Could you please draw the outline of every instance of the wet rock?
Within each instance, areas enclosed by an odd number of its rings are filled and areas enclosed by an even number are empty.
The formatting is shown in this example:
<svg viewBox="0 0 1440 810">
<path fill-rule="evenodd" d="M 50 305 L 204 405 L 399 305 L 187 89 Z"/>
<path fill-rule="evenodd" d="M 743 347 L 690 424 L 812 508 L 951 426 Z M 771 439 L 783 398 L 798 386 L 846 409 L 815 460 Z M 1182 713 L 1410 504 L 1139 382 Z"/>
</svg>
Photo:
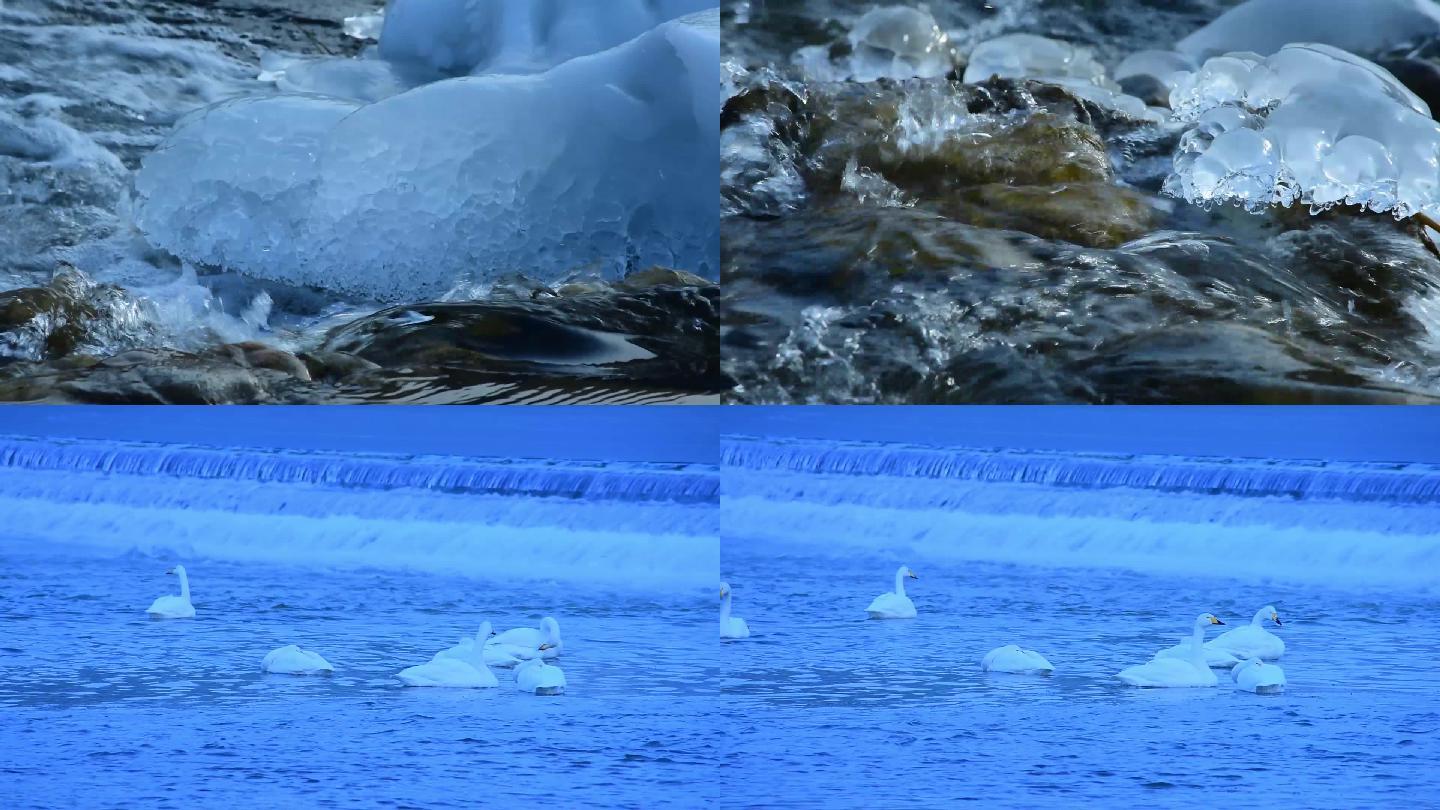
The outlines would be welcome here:
<svg viewBox="0 0 1440 810">
<path fill-rule="evenodd" d="M 1092 247 L 1115 247 L 1148 233 L 1160 218 L 1146 195 L 1111 183 L 1068 183 L 1051 186 L 1015 186 L 992 184 L 960 191 L 938 206 L 946 213 L 961 221 L 980 227 L 1017 230 L 1045 238 L 1063 240 Z"/>
<path fill-rule="evenodd" d="M 103 351 L 129 340 L 143 339 L 150 330 L 141 315 L 140 305 L 123 290 L 115 286 L 95 283 L 71 266 L 62 266 L 47 286 L 0 292 L 0 356 L 34 360 L 58 360 L 80 350 Z"/>
<path fill-rule="evenodd" d="M 678 269 L 657 266 L 628 273 L 617 285 L 623 289 L 639 291 L 660 287 L 681 287 L 702 288 L 712 283 L 694 274 Z"/>
<path fill-rule="evenodd" d="M 859 150 L 860 165 L 873 169 L 905 191 L 922 197 L 946 194 L 955 189 L 989 184 L 1030 185 L 1110 181 L 1113 177 L 1105 145 L 1098 132 L 1089 125 L 1041 114 L 1014 124 L 981 125 L 969 132 L 955 135 L 930 148 L 903 148 L 882 143 Z"/>
<path fill-rule="evenodd" d="M 318 397 L 305 378 L 297 377 L 291 369 L 281 371 L 246 364 L 250 357 L 265 358 L 258 349 L 246 350 L 227 345 L 198 354 L 166 349 L 134 349 L 94 362 L 49 365 L 29 364 L 10 379 L 0 381 L 0 401 L 38 401 L 101 404 L 254 404 L 311 402 Z"/>
<path fill-rule="evenodd" d="M 305 364 L 311 379 L 328 382 L 341 382 L 355 379 L 381 368 L 378 364 L 347 353 L 326 351 L 317 351 L 298 354 L 299 359 Z"/>
<path fill-rule="evenodd" d="M 1367 379 L 1328 361 L 1315 350 L 1254 327 L 1211 322 L 1147 332 L 1102 348 L 1095 358 L 1085 364 L 1087 374 L 1105 394 L 1104 402 L 1135 404 L 1440 404 L 1440 397 Z"/>
<path fill-rule="evenodd" d="M 215 351 L 224 355 L 237 365 L 248 368 L 267 369 L 283 373 L 304 381 L 312 380 L 308 366 L 296 356 L 288 352 L 274 348 L 262 343 L 252 341 L 219 346 Z"/>
<path fill-rule="evenodd" d="M 389 308 L 332 331 L 321 351 L 345 353 L 393 370 L 437 369 L 447 373 L 628 381 L 684 390 L 717 390 L 722 385 L 718 357 L 718 287 L 657 287 L 639 292 L 617 291 L 535 300 L 427 303 Z M 667 281 L 680 277 L 660 274 Z"/>
</svg>

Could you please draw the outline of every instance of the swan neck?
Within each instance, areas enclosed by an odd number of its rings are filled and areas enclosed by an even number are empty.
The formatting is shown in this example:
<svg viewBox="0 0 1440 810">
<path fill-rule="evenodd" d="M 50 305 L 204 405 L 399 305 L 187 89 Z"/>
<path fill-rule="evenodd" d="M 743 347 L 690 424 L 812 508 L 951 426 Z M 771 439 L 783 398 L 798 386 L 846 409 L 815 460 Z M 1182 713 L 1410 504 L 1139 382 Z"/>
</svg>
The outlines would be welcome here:
<svg viewBox="0 0 1440 810">
<path fill-rule="evenodd" d="M 181 591 L 180 596 L 188 602 L 191 596 L 187 573 L 182 569 L 176 573 L 178 573 Z"/>
<path fill-rule="evenodd" d="M 1262 627 L 1265 620 L 1269 615 L 1268 611 L 1262 609 L 1256 613 L 1252 619 L 1251 625 L 1254 627 Z"/>
<path fill-rule="evenodd" d="M 904 570 L 902 569 L 897 571 L 895 579 L 895 593 L 899 596 L 903 597 L 906 596 L 904 581 Z"/>
<path fill-rule="evenodd" d="M 731 595 L 727 593 L 721 602 L 720 615 L 720 620 L 723 625 L 728 623 L 730 617 L 731 607 Z"/>
<path fill-rule="evenodd" d="M 1200 624 L 1196 624 L 1193 630 L 1191 641 L 1191 652 L 1192 662 L 1198 662 L 1204 665 L 1204 657 L 1203 650 L 1205 631 L 1205 625 Z"/>
</svg>

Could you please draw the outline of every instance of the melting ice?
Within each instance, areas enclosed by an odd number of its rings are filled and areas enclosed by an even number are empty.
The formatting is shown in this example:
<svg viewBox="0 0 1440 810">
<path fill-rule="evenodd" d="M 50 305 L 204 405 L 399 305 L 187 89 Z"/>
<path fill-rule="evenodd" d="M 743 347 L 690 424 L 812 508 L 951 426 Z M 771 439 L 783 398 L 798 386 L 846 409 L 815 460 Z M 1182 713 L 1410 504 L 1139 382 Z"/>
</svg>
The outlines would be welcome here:
<svg viewBox="0 0 1440 810">
<path fill-rule="evenodd" d="M 1200 205 L 1234 202 L 1256 211 L 1271 205 L 1287 206 L 1299 202 L 1320 210 L 1343 203 L 1403 217 L 1440 210 L 1436 195 L 1440 185 L 1440 131 L 1426 104 L 1385 70 L 1365 60 L 1324 44 L 1290 44 L 1269 58 L 1240 52 L 1210 59 L 1197 71 L 1177 78 L 1170 103 L 1178 118 L 1192 124 L 1174 158 L 1174 171 L 1165 184 L 1166 192 Z"/>
<path fill-rule="evenodd" d="M 483 281 L 519 272 L 546 282 L 591 269 L 613 277 L 633 268 L 664 264 L 711 277 L 718 273 L 718 177 L 719 41 L 717 10 L 670 19 L 711 4 L 709 0 L 604 4 L 565 2 L 537 8 L 502 0 L 454 0 L 429 4 L 396 0 L 387 11 L 374 58 L 270 65 L 267 74 L 289 93 L 229 101 L 193 114 L 148 158 L 136 178 L 136 221 L 151 242 L 191 262 L 237 270 L 253 276 L 387 300 L 442 294 L 462 280 Z"/>
</svg>

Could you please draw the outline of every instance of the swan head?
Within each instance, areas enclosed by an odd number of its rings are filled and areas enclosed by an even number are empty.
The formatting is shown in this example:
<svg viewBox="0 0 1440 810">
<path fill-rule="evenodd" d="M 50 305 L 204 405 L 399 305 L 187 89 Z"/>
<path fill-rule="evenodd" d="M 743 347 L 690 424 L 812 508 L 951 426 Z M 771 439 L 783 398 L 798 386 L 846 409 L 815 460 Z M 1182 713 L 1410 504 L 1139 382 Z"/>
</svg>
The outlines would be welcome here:
<svg viewBox="0 0 1440 810">
<path fill-rule="evenodd" d="M 1211 625 L 1224 625 L 1225 623 L 1217 618 L 1216 616 L 1210 613 L 1206 613 L 1198 616 L 1195 622 L 1196 629 L 1207 627 Z"/>
<path fill-rule="evenodd" d="M 1232 677 L 1238 678 L 1241 673 L 1251 667 L 1257 667 L 1264 664 L 1259 658 L 1245 657 L 1241 657 L 1240 661 L 1231 668 Z"/>
<path fill-rule="evenodd" d="M 173 575 L 182 576 L 186 574 L 183 565 L 177 565 L 165 571 L 167 575 Z"/>
<path fill-rule="evenodd" d="M 483 640 L 492 637 L 496 634 L 490 621 L 485 621 L 480 625 L 475 638 Z"/>
<path fill-rule="evenodd" d="M 907 566 L 902 565 L 897 573 L 906 578 L 918 580 L 918 575 L 911 569 Z"/>
<path fill-rule="evenodd" d="M 730 595 L 730 586 L 725 582 L 720 582 L 720 598 L 723 599 Z"/>
<path fill-rule="evenodd" d="M 1278 626 L 1283 626 L 1276 610 L 1273 605 L 1268 605 L 1257 612 L 1252 623 L 1257 625 L 1268 619 Z"/>
</svg>

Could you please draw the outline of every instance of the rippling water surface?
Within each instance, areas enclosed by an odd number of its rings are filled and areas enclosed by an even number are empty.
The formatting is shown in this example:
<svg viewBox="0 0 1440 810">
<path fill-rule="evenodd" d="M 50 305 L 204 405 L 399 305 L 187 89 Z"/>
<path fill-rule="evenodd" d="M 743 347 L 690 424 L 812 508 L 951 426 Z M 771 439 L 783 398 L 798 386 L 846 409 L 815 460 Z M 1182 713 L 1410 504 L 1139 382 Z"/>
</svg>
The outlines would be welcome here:
<svg viewBox="0 0 1440 810">
<path fill-rule="evenodd" d="M 415 573 L 218 562 L 190 562 L 196 619 L 153 621 L 143 612 L 154 598 L 177 587 L 163 572 L 174 560 L 144 555 L 72 555 L 48 545 L 0 538 L 0 654 L 0 806 L 179 807 L 237 802 L 252 806 L 427 806 L 547 801 L 557 806 L 690 806 L 700 801 L 717 752 L 705 718 L 714 706 L 710 661 L 715 650 L 709 609 L 691 598 L 550 583 L 539 570 L 532 579 L 499 582 Z M 540 698 L 517 691 L 511 673 L 496 669 L 501 687 L 481 690 L 406 689 L 392 676 L 402 668 L 425 661 L 488 618 L 499 628 L 535 625 L 544 614 L 559 618 L 567 648 L 559 662 L 570 685 L 564 697 Z M 290 642 L 319 651 L 336 666 L 334 676 L 304 677 L 263 674 L 259 662 L 269 650 Z"/>
<path fill-rule="evenodd" d="M 1023 807 L 1150 802 L 1195 804 L 1221 801 L 1269 807 L 1283 799 L 1305 807 L 1356 807 L 1413 802 L 1440 792 L 1440 779 L 1428 765 L 1440 751 L 1440 707 L 1429 664 L 1440 638 L 1432 617 L 1440 606 L 1433 597 L 1230 580 L 1208 576 L 1152 576 L 1102 569 L 1059 569 L 907 560 L 922 578 L 908 588 L 920 614 L 914 621 L 871 621 L 864 613 L 871 597 L 891 588 L 898 559 L 873 552 L 840 560 L 727 536 L 723 570 L 754 636 L 721 645 L 722 691 L 731 710 L 724 786 L 737 804 L 767 803 L 773 798 L 848 806 L 864 795 L 877 807 L 983 799 L 987 806 Z M 1211 689 L 1134 689 L 1114 680 L 1113 674 L 1176 642 L 1199 612 L 1213 611 L 1229 624 L 1243 623 L 1268 601 L 1282 614 L 1288 689 L 1283 695 L 1257 696 L 1226 685 Z M 1058 668 L 1052 677 L 983 674 L 977 664 L 986 651 L 1009 642 L 1039 650 Z M 762 788 L 759 773 L 780 775 Z"/>
</svg>

